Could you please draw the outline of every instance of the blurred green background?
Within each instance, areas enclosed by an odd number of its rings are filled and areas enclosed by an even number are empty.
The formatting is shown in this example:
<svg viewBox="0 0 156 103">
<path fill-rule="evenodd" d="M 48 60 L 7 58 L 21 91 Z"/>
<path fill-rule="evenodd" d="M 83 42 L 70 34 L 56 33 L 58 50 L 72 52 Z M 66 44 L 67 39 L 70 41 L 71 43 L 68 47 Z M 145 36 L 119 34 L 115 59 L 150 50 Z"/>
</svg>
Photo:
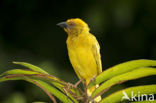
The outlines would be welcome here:
<svg viewBox="0 0 156 103">
<path fill-rule="evenodd" d="M 75 83 L 78 79 L 75 74 L 69 61 L 66 46 L 66 42 L 67 34 L 59 27 L 55 25 L 58 23 L 64 21 L 70 18 L 80 18 L 87 22 L 91 28 L 90 32 L 94 34 L 97 38 L 101 47 L 101 51 L 103 67 L 103 70 L 116 64 L 130 60 L 139 59 L 156 59 L 156 0 L 76 0 L 9 0 L 1 0 L 0 3 L 0 67 L 0 73 L 4 72 L 4 71 L 16 68 L 21 68 L 20 66 L 14 65 L 13 66 L 12 61 L 22 61 L 34 64 L 43 68 L 51 74 L 69 82 Z M 50 102 L 49 98 L 43 93 L 41 89 L 33 85 L 23 81 L 10 81 L 8 82 L 0 83 L 0 103 L 31 103 L 34 101 L 43 101 Z M 136 84 L 151 83 L 156 82 L 154 75 L 153 77 L 141 79 L 138 83 L 132 81 L 121 86 L 128 86 L 131 84 Z"/>
</svg>

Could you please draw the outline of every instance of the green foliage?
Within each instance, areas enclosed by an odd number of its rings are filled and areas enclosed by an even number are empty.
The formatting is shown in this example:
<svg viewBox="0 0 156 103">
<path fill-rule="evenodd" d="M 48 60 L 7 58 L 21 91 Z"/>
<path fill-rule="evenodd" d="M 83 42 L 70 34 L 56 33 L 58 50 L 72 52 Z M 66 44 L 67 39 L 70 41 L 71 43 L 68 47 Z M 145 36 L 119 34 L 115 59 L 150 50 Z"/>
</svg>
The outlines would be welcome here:
<svg viewBox="0 0 156 103">
<path fill-rule="evenodd" d="M 23 62 L 13 62 L 14 64 L 18 64 L 26 67 L 35 71 L 43 73 L 48 74 L 47 72 L 40 68 L 31 64 Z"/>
<path fill-rule="evenodd" d="M 0 75 L 0 82 L 2 82 L 10 80 L 24 80 L 33 84 L 34 84 L 42 89 L 49 97 L 54 103 L 56 103 L 55 97 L 57 98 L 64 103 L 77 103 L 81 101 L 82 102 L 86 101 L 87 98 L 88 101 L 92 100 L 98 96 L 103 94 L 109 90 L 112 86 L 120 84 L 129 80 L 134 80 L 140 78 L 149 76 L 154 75 L 156 75 L 156 68 L 155 68 L 151 66 L 156 66 L 156 61 L 154 60 L 135 60 L 127 62 L 120 64 L 119 64 L 104 71 L 93 80 L 89 83 L 88 87 L 84 86 L 84 88 L 82 89 L 74 85 L 75 84 L 68 83 L 54 76 L 47 73 L 47 72 L 40 68 L 31 64 L 23 62 L 15 62 L 13 63 L 18 64 L 26 67 L 29 69 L 16 69 L 10 70 L 5 72 Z M 156 93 L 156 85 L 152 84 L 154 85 L 145 85 L 132 87 L 121 90 L 111 94 L 101 100 L 100 103 L 116 103 L 120 102 L 123 95 L 122 91 L 125 91 L 129 97 L 132 90 L 135 94 L 139 91 L 143 94 L 145 94 Z M 98 88 L 97 87 L 91 96 L 92 97 L 89 97 L 85 94 L 87 94 L 85 90 L 95 85 L 102 83 Z M 139 103 L 143 103 L 145 102 L 141 102 Z"/>
<path fill-rule="evenodd" d="M 143 67 L 154 66 L 156 66 L 156 61 L 154 60 L 132 60 L 134 61 L 130 61 L 123 63 L 119 64 L 106 70 L 96 77 L 95 81 L 89 84 L 89 87 L 93 85 L 98 84 L 111 78 L 115 76 L 119 75 L 123 73 L 129 72 L 129 71 Z"/>
<path fill-rule="evenodd" d="M 155 68 L 151 68 L 147 67 L 145 68 L 141 68 L 128 72 L 114 77 L 108 80 L 101 85 L 99 86 L 101 87 L 99 87 L 93 92 L 92 97 L 96 96 L 97 94 L 105 90 L 110 88 L 111 86 L 125 82 L 129 80 L 131 80 L 139 78 L 148 76 L 152 75 L 156 75 L 156 69 Z"/>
<path fill-rule="evenodd" d="M 107 97 L 100 101 L 102 102 L 99 103 L 117 103 L 121 101 L 121 96 L 122 98 L 123 94 L 122 92 L 125 91 L 126 92 L 128 96 L 130 96 L 132 91 L 137 94 L 139 90 L 140 92 L 141 90 L 141 93 L 145 94 L 149 94 L 156 93 L 156 88 L 155 90 L 156 86 L 156 85 L 148 85 L 144 86 L 139 86 L 133 87 L 119 91 L 115 93 L 114 93 L 111 95 Z"/>
</svg>

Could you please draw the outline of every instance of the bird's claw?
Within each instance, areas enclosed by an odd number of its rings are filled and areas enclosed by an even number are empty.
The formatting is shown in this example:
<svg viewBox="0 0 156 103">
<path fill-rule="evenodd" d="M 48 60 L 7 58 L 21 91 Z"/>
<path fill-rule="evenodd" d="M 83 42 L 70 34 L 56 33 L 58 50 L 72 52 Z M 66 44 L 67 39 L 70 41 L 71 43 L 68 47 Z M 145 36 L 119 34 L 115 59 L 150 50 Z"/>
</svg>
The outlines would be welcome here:
<svg viewBox="0 0 156 103">
<path fill-rule="evenodd" d="M 90 82 L 94 82 L 96 77 L 94 74 L 93 78 L 90 79 Z"/>
</svg>

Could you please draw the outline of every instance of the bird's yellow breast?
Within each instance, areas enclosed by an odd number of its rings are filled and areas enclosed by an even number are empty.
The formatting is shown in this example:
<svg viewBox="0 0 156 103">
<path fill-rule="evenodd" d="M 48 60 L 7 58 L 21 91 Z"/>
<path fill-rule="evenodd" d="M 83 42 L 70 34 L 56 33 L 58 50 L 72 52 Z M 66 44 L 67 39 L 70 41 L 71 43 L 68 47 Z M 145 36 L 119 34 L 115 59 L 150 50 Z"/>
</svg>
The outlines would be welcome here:
<svg viewBox="0 0 156 103">
<path fill-rule="evenodd" d="M 92 49 L 92 43 L 93 43 L 92 39 L 92 35 L 90 34 L 87 34 L 83 35 L 79 35 L 74 37 L 70 36 L 72 37 L 69 36 L 67 40 L 67 44 L 68 52 L 71 63 L 74 68 L 75 71 L 79 78 L 89 79 L 92 78 L 92 77 L 97 75 L 97 67 L 96 62 L 91 49 Z"/>
</svg>

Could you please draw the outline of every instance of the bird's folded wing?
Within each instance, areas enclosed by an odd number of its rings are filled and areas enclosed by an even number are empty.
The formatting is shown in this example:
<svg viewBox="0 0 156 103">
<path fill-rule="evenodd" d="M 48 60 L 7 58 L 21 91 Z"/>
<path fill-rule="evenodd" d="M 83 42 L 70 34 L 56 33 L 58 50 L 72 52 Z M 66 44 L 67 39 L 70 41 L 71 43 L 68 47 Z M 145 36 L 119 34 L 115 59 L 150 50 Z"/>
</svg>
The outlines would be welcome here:
<svg viewBox="0 0 156 103">
<path fill-rule="evenodd" d="M 97 72 L 99 75 L 102 71 L 102 66 L 100 52 L 100 47 L 97 41 L 96 43 L 92 45 L 92 52 L 96 62 L 97 66 Z"/>
</svg>

